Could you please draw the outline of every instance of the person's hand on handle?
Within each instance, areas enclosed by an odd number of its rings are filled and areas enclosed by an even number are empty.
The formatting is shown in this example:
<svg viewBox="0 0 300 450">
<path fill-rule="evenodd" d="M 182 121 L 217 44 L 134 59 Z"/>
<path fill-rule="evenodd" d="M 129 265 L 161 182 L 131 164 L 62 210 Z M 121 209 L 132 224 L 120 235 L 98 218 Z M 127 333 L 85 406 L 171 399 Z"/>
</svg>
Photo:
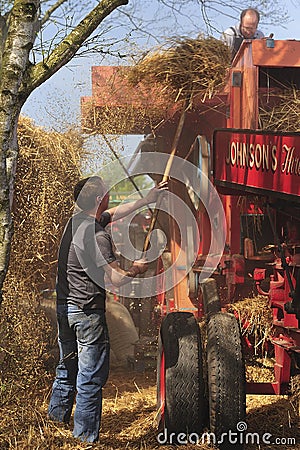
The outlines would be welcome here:
<svg viewBox="0 0 300 450">
<path fill-rule="evenodd" d="M 127 276 L 131 277 L 135 277 L 136 275 L 145 273 L 147 271 L 148 267 L 148 263 L 146 258 L 141 258 L 141 259 L 134 261 L 131 267 L 129 268 L 127 272 Z"/>
<path fill-rule="evenodd" d="M 133 262 L 133 267 L 137 267 L 139 269 L 139 273 L 142 274 L 146 272 L 148 268 L 148 262 L 146 258 L 142 258 Z"/>
<path fill-rule="evenodd" d="M 163 181 L 158 184 L 158 185 L 151 189 L 145 198 L 147 200 L 148 204 L 153 203 L 155 203 L 160 195 L 162 195 L 162 193 L 168 190 L 168 181 Z"/>
</svg>

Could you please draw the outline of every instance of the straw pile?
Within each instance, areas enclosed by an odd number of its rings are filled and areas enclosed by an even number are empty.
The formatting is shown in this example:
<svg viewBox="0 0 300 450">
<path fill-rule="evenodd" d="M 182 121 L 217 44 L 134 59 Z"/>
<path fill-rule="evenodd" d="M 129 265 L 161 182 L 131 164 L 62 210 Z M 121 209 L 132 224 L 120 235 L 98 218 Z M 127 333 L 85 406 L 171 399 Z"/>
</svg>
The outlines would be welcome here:
<svg viewBox="0 0 300 450">
<path fill-rule="evenodd" d="M 230 56 L 228 48 L 224 43 L 211 37 L 205 38 L 201 36 L 197 39 L 181 38 L 170 40 L 159 48 L 155 48 L 133 66 L 127 67 L 119 72 L 117 78 L 113 77 L 108 83 L 107 89 L 111 92 L 112 97 L 121 95 L 117 105 L 101 106 L 85 105 L 85 109 L 83 125 L 86 132 L 91 133 L 96 131 L 101 134 L 147 134 L 156 128 L 168 118 L 173 111 L 174 101 L 180 108 L 183 102 L 184 108 L 192 107 L 193 103 L 210 98 L 219 90 L 225 79 L 226 70 L 230 64 Z M 125 91 L 129 93 L 122 99 Z M 120 88 L 124 92 L 119 93 Z"/>
<path fill-rule="evenodd" d="M 271 107 L 267 107 L 267 104 L 264 100 L 259 112 L 259 125 L 261 129 L 273 131 L 300 132 L 300 90 L 293 88 L 286 89 L 280 94 L 276 94 L 276 103 Z"/>
<path fill-rule="evenodd" d="M 246 380 L 255 382 L 260 381 L 274 381 L 273 367 L 274 361 L 270 359 L 273 357 L 270 341 L 273 329 L 272 320 L 272 311 L 268 303 L 268 299 L 260 294 L 252 298 L 245 298 L 232 304 L 228 305 L 228 310 L 236 316 L 240 324 L 243 340 L 247 344 L 245 345 L 246 369 Z"/>
<path fill-rule="evenodd" d="M 205 38 L 200 36 L 198 39 L 178 39 L 170 41 L 165 45 L 155 50 L 139 61 L 130 71 L 128 77 L 129 80 L 134 86 L 141 82 L 150 86 L 157 83 L 161 85 L 163 93 L 168 95 L 171 102 L 175 102 L 188 99 L 191 104 L 196 97 L 199 100 L 203 101 L 207 98 L 211 98 L 224 82 L 226 70 L 229 66 L 230 62 L 230 56 L 228 48 L 224 43 L 212 37 Z"/>
<path fill-rule="evenodd" d="M 298 374 L 291 377 L 291 402 L 295 410 L 296 414 L 298 414 L 298 417 L 300 417 L 300 374 Z"/>
<path fill-rule="evenodd" d="M 147 131 L 154 129 L 160 122 L 165 109 L 159 106 L 153 105 L 145 107 L 140 106 L 138 109 L 130 104 L 126 106 L 117 106 L 113 107 L 109 106 L 105 106 L 101 108 L 97 108 L 93 110 L 93 114 L 90 113 L 89 122 L 85 123 L 85 132 L 90 133 L 96 131 L 100 134 L 141 134 L 141 130 Z"/>
<path fill-rule="evenodd" d="M 125 371 L 127 372 L 112 372 L 108 382 L 104 389 L 104 393 L 102 424 L 100 442 L 92 445 L 81 444 L 72 437 L 72 426 L 56 424 L 47 420 L 46 415 L 49 391 L 45 388 L 36 392 L 34 400 L 26 398 L 24 393 L 22 400 L 18 398 L 13 408 L 7 408 L 5 412 L 13 414 L 13 420 L 6 418 L 0 418 L 0 440 L 3 449 L 16 450 L 55 450 L 59 449 L 68 450 L 85 450 L 89 449 L 110 450 L 173 450 L 175 446 L 167 445 L 159 446 L 156 437 L 155 374 L 151 373 L 136 373 Z M 247 403 L 247 420 L 249 433 L 257 433 L 261 436 L 269 431 L 275 437 L 294 437 L 299 440 L 299 428 L 292 405 L 287 398 L 268 396 L 248 396 Z M 207 450 L 212 447 L 200 445 L 185 445 L 180 447 L 181 450 Z M 282 444 L 280 450 L 295 448 L 296 450 L 297 446 L 286 445 Z M 249 443 L 246 450 L 256 450 L 258 446 Z M 263 450 L 270 448 L 262 443 L 259 448 Z"/>
<path fill-rule="evenodd" d="M 29 286 L 35 285 L 38 289 L 53 288 L 57 250 L 62 229 L 67 219 L 70 215 L 73 202 L 72 196 L 73 186 L 80 177 L 80 162 L 83 155 L 82 144 L 82 138 L 78 132 L 70 130 L 63 134 L 55 132 L 46 132 L 41 128 L 37 127 L 27 118 L 21 118 L 19 125 L 19 138 L 20 152 L 18 162 L 13 210 L 14 224 L 14 238 L 12 244 L 12 249 L 10 267 L 10 273 Z"/>
<path fill-rule="evenodd" d="M 240 323 L 242 331 L 242 335 L 248 339 L 251 343 L 255 354 L 263 357 L 268 343 L 272 334 L 273 325 L 272 324 L 272 311 L 269 305 L 269 301 L 267 297 L 260 295 L 256 295 L 258 296 L 246 298 L 229 305 L 229 310 L 236 315 Z"/>
</svg>

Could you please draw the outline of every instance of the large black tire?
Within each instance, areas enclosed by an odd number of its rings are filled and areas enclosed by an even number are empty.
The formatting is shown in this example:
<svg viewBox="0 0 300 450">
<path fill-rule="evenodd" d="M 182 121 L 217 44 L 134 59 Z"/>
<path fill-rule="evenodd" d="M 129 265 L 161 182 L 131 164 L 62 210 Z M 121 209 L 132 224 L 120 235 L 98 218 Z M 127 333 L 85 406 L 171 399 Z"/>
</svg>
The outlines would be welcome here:
<svg viewBox="0 0 300 450">
<path fill-rule="evenodd" d="M 225 449 L 229 448 L 240 449 L 244 446 L 238 443 L 243 441 L 240 437 L 240 431 L 245 431 L 246 405 L 245 382 L 245 367 L 243 355 L 240 328 L 233 314 L 219 312 L 210 316 L 207 327 L 207 360 L 210 430 L 215 436 L 217 440 L 217 444 L 220 448 Z M 238 438 L 238 442 L 234 443 L 231 437 L 229 437 L 229 429 L 233 433 L 237 433 Z M 227 432 L 227 436 L 222 434 Z"/>
<path fill-rule="evenodd" d="M 207 423 L 208 413 L 208 406 L 205 397 L 205 386 L 202 365 L 202 346 L 199 326 L 192 313 L 175 312 L 167 314 L 162 323 L 159 338 L 159 348 L 157 372 L 157 386 L 158 426 L 159 432 L 163 431 L 167 441 L 172 444 L 183 443 L 176 440 L 179 434 L 184 433 L 187 438 L 193 433 L 193 444 L 197 441 L 196 437 L 201 435 L 204 427 Z"/>
</svg>

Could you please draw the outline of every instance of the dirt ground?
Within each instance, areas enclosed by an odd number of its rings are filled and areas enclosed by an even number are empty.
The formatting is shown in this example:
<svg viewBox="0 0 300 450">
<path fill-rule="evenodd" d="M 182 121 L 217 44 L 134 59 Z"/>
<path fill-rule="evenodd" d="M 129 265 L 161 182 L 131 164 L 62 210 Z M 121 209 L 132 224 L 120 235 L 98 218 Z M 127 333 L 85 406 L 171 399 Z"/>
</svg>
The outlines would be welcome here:
<svg viewBox="0 0 300 450">
<path fill-rule="evenodd" d="M 5 448 L 24 449 L 47 449 L 55 450 L 59 448 L 64 449 L 98 449 L 117 450 L 121 449 L 142 450 L 158 449 L 165 450 L 175 448 L 171 445 L 160 445 L 157 440 L 156 421 L 156 375 L 154 371 L 147 371 L 142 373 L 113 370 L 108 382 L 104 389 L 103 412 L 100 442 L 96 444 L 79 444 L 72 436 L 72 426 L 63 426 L 52 423 L 46 419 L 46 415 L 48 396 L 45 397 L 39 408 L 39 413 L 42 420 L 39 424 L 40 441 L 36 441 L 36 435 L 37 429 L 32 429 L 34 447 L 27 442 L 28 447 L 22 446 L 21 441 L 18 446 Z M 278 438 L 278 445 L 254 444 L 248 443 L 245 448 L 250 449 L 299 449 L 300 435 L 297 417 L 296 405 L 285 396 L 253 396 L 247 396 L 247 433 L 257 433 L 261 438 L 266 432 L 273 436 L 265 438 L 271 442 Z M 190 444 L 181 446 L 181 450 L 190 449 L 207 449 L 212 447 L 200 444 L 194 445 Z M 297 443 L 289 443 L 288 438 L 294 438 Z"/>
<path fill-rule="evenodd" d="M 103 391 L 103 414 L 99 444 L 83 444 L 72 438 L 72 423 L 67 426 L 54 423 L 47 418 L 47 409 L 57 361 L 57 342 L 53 333 L 53 329 L 38 310 L 28 309 L 28 303 L 18 304 L 12 302 L 4 305 L 2 309 L 0 335 L 0 450 L 86 450 L 90 449 L 113 450 L 152 450 L 156 449 L 167 450 L 175 449 L 170 445 L 160 445 L 157 439 L 156 400 L 156 373 L 155 364 L 143 371 L 120 369 L 111 369 L 109 379 Z M 247 396 L 247 434 L 255 433 L 260 440 L 266 433 L 272 445 L 250 441 L 245 447 L 246 450 L 285 449 L 300 450 L 299 395 L 291 398 L 284 396 Z M 181 450 L 204 449 L 212 448 L 200 443 L 196 445 L 181 445 Z M 258 371 L 257 366 L 255 371 L 256 381 L 266 381 L 265 376 L 266 368 Z M 253 378 L 253 372 L 249 361 L 246 373 Z"/>
</svg>

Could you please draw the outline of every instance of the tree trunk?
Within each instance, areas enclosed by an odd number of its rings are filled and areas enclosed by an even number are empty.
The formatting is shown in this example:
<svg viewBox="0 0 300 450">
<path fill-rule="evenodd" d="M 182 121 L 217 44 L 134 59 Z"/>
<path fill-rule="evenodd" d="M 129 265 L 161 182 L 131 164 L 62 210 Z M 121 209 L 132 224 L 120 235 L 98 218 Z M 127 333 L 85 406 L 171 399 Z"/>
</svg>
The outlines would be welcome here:
<svg viewBox="0 0 300 450">
<path fill-rule="evenodd" d="M 19 95 L 19 91 L 29 60 L 29 53 L 32 47 L 34 40 L 34 31 L 36 24 L 39 1 L 16 1 L 8 17 L 7 30 L 7 34 L 2 42 L 3 49 L 1 69 L 0 94 L 0 290 L 1 292 L 6 273 L 7 273 L 12 233 L 12 227 L 11 208 L 17 156 L 18 152 L 17 135 L 17 125 L 19 116 L 23 103 L 20 99 Z"/>
</svg>

